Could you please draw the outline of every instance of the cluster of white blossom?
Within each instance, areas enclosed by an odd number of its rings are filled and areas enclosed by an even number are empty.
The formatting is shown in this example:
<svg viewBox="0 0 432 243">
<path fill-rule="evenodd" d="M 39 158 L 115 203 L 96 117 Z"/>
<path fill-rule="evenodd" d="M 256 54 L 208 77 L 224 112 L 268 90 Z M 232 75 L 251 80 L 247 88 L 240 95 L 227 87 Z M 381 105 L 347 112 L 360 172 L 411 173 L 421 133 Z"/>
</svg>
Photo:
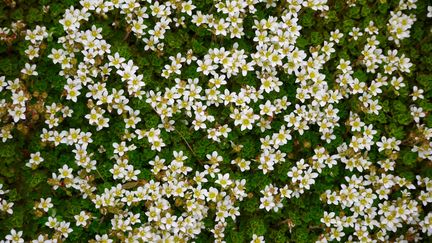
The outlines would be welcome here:
<svg viewBox="0 0 432 243">
<path fill-rule="evenodd" d="M 15 41 L 19 35 L 25 35 L 24 31 L 23 30 L 26 26 L 26 25 L 23 21 L 19 20 L 15 22 L 12 22 L 10 27 L 4 27 L 0 28 L 0 41 L 5 43 L 6 44 L 11 45 L 13 41 Z"/>
<path fill-rule="evenodd" d="M 416 19 L 415 14 L 408 15 L 402 12 L 402 11 L 406 10 L 415 9 L 417 0 L 411 0 L 405 1 L 401 0 L 399 4 L 398 8 L 396 12 L 392 11 L 390 13 L 391 17 L 388 22 L 387 26 L 389 34 L 388 40 L 394 41 L 398 45 L 400 44 L 400 40 L 410 37 L 410 30 Z"/>
<path fill-rule="evenodd" d="M 3 122 L 0 133 L 0 136 L 3 142 L 12 139 L 12 131 L 20 122 L 33 117 L 34 112 L 33 109 L 29 111 L 28 106 L 29 102 L 35 95 L 30 93 L 23 82 L 32 78 L 32 76 L 37 76 L 36 65 L 34 59 L 39 57 L 39 55 L 41 48 L 45 48 L 42 44 L 44 39 L 48 38 L 48 33 L 45 27 L 37 25 L 34 30 L 28 30 L 22 33 L 25 37 L 25 40 L 29 42 L 28 48 L 24 51 L 29 60 L 30 61 L 25 63 L 24 67 L 21 71 L 22 76 L 13 80 L 6 80 L 6 76 L 0 76 L 0 92 L 4 93 L 6 92 L 10 93 L 10 100 L 2 99 L 0 101 L 0 117 Z M 12 29 L 16 29 L 19 27 L 15 27 Z"/>
<path fill-rule="evenodd" d="M 15 203 L 9 202 L 5 199 L 4 200 L 3 195 L 7 194 L 10 191 L 8 190 L 2 190 L 3 186 L 3 184 L 0 184 L 0 194 L 2 197 L 0 197 L 0 211 L 2 212 L 6 212 L 8 214 L 13 214 L 13 210 L 12 208 L 14 204 Z"/>
<path fill-rule="evenodd" d="M 245 36 L 243 23 L 248 14 L 253 15 L 259 3 L 269 8 L 278 6 L 277 1 L 251 0 L 214 1 L 217 14 L 200 12 L 192 1 L 181 1 L 81 0 L 81 9 L 71 7 L 66 10 L 60 21 L 66 34 L 57 40 L 60 47 L 50 50 L 48 57 L 62 68 L 59 73 L 66 81 L 62 97 L 70 106 L 55 103 L 44 104 L 46 128 L 42 129 L 41 142 L 55 146 L 65 146 L 73 152 L 75 166 L 65 164 L 53 173 L 48 182 L 54 190 L 67 189 L 92 202 L 95 208 L 110 219 L 112 234 L 95 235 L 95 242 L 114 242 L 114 238 L 127 242 L 178 242 L 192 240 L 205 229 L 204 218 L 211 217 L 216 223 L 210 230 L 217 242 L 223 242 L 228 219 L 235 221 L 240 214 L 239 203 L 248 197 L 246 179 L 238 179 L 220 167 L 226 160 L 246 173 L 252 169 L 268 175 L 279 165 L 287 162 L 289 155 L 282 149 L 293 142 L 293 136 L 301 136 L 309 130 L 318 130 L 321 146 L 314 147 L 312 157 L 298 159 L 287 174 L 287 184 L 279 186 L 272 183 L 262 186 L 259 209 L 278 212 L 283 206 L 282 200 L 299 197 L 313 186 L 322 171 L 340 164 L 352 175 L 335 191 L 328 190 L 322 197 L 323 202 L 341 207 L 340 215 L 326 211 L 321 221 L 328 229 L 318 241 L 388 241 L 390 232 L 396 233 L 405 225 L 411 225 L 407 232 L 416 240 L 421 240 L 420 231 L 432 236 L 432 213 L 422 216 L 423 210 L 432 200 L 432 182 L 427 178 L 416 176 L 417 184 L 393 174 L 402 141 L 382 133 L 377 141 L 377 128 L 361 119 L 366 114 L 381 115 L 383 108 L 379 100 L 385 86 L 397 94 L 405 85 L 404 74 L 409 73 L 412 66 L 410 59 L 396 49 L 383 51 L 377 38 L 379 31 L 372 20 L 364 30 L 356 26 L 348 34 L 335 29 L 322 44 L 303 50 L 296 46 L 302 27 L 299 23 L 299 14 L 305 7 L 322 13 L 328 11 L 327 0 L 286 0 L 280 15 L 253 19 L 253 51 L 249 54 L 236 43 L 229 47 L 213 47 L 200 57 L 195 55 L 192 50 L 169 57 L 169 63 L 164 66 L 160 76 L 166 79 L 174 78 L 174 85 L 158 91 L 148 88 L 137 64 L 111 51 L 111 46 L 102 35 L 102 27 L 83 28 L 93 15 L 105 16 L 114 9 L 119 10 L 127 24 L 127 38 L 131 33 L 146 44 L 144 50 L 163 55 L 165 34 L 172 28 L 185 28 L 189 22 L 206 28 L 214 34 L 213 38 L 227 37 L 240 39 Z M 158 154 L 166 147 L 162 134 L 176 132 L 176 122 L 183 122 L 194 131 L 204 131 L 211 142 L 224 143 L 235 129 L 243 133 L 255 129 L 261 132 L 259 154 L 254 160 L 224 158 L 216 151 L 206 155 L 207 161 L 199 161 L 201 167 L 193 170 L 184 151 L 173 151 L 171 160 Z M 12 102 L 0 101 L 0 115 L 3 121 L 6 111 L 11 122 L 0 130 L 3 142 L 11 138 L 12 126 L 26 118 L 26 103 L 31 98 L 20 80 L 39 75 L 32 61 L 40 55 L 41 43 L 48 35 L 46 28 L 37 26 L 35 30 L 26 32 L 26 39 L 31 43 L 25 52 L 30 61 L 22 71 L 23 77 L 10 82 L 0 76 L 0 93 L 3 89 L 11 91 Z M 124 133 L 112 145 L 112 167 L 109 171 L 115 184 L 98 193 L 95 177 L 105 180 L 98 170 L 93 151 L 93 134 L 80 128 L 59 129 L 60 123 L 73 116 L 73 103 L 85 103 L 88 109 L 82 120 L 98 131 L 109 129 L 114 117 L 124 121 Z M 427 114 L 418 103 L 424 98 L 422 89 L 414 85 L 411 96 L 410 114 L 415 122 L 411 151 L 417 153 L 420 160 L 432 160 L 432 129 L 427 127 L 422 120 Z M 51 198 L 41 198 L 34 205 L 35 212 L 48 216 L 47 227 L 53 230 L 52 234 L 39 235 L 33 242 L 59 242 L 65 240 L 73 230 L 71 224 L 50 213 L 54 205 Z M 410 29 L 417 17 L 403 13 L 416 8 L 416 0 L 400 1 L 398 9 L 392 12 L 388 24 L 389 39 L 399 44 L 401 40 L 410 36 Z M 143 172 L 131 163 L 128 153 L 138 148 L 138 141 L 145 139 L 157 155 L 149 162 L 154 179 L 148 181 L 138 177 Z M 366 41 L 358 61 L 342 59 L 335 54 L 343 38 L 347 41 Z M 148 104 L 160 118 L 160 124 L 152 128 L 141 129 L 146 116 L 131 104 L 141 100 Z M 323 146 L 336 140 L 335 132 L 342 125 L 346 128 L 347 140 L 337 147 L 337 152 L 332 154 Z M 288 81 L 282 74 L 295 77 L 295 104 L 290 103 L 288 96 L 271 98 L 286 88 Z M 338 105 L 348 99 L 359 103 L 358 109 L 350 112 L 346 120 L 340 119 Z M 256 86 L 245 84 L 237 90 L 230 89 L 230 80 L 240 77 L 255 77 L 260 82 Z M 87 227 L 95 218 L 89 211 L 82 211 L 74 217 L 76 227 Z M 178 79 L 185 65 L 196 65 L 199 78 Z M 44 155 L 35 150 L 26 165 L 35 170 L 44 160 Z M 333 83 L 323 71 L 329 61 L 337 62 Z M 229 107 L 227 120 L 211 113 L 211 107 Z M 22 232 L 12 229 L 5 241 L 23 242 Z M 363 69 L 374 78 L 370 82 L 356 77 L 354 71 Z M 13 204 L 0 198 L 1 210 L 11 214 Z M 385 158 L 376 162 L 367 155 L 374 148 Z M 116 75 L 121 82 L 122 88 L 107 88 Z M 240 151 L 244 145 L 230 141 L 234 151 Z M 251 242 L 264 242 L 264 236 L 253 235 Z M 1 29 L 0 37 L 10 34 L 10 29 Z M 344 228 L 352 228 L 355 232 L 345 236 Z M 282 118 L 279 126 L 272 123 L 278 115 Z M 187 120 L 177 121 L 175 117 L 183 114 Z M 108 148 L 99 147 L 98 152 L 105 153 Z M 409 240 L 398 234 L 398 241 Z M 354 6 L 356 1 L 348 1 L 349 6 Z M 263 135 L 272 128 L 275 132 Z"/>
<path fill-rule="evenodd" d="M 367 175 L 346 177 L 347 184 L 341 184 L 341 189 L 337 191 L 332 191 L 328 190 L 323 196 L 322 200 L 328 204 L 339 205 L 342 209 L 346 209 L 351 213 L 338 216 L 333 212 L 325 212 L 321 222 L 330 228 L 329 233 L 322 236 L 321 242 L 336 240 L 340 241 L 345 234 L 343 230 L 346 228 L 354 229 L 354 233 L 348 237 L 349 241 L 356 239 L 363 241 L 367 241 L 373 239 L 380 241 L 389 241 L 390 232 L 396 233 L 399 228 L 409 225 L 408 233 L 409 239 L 402 235 L 396 241 L 412 240 L 417 241 L 421 240 L 420 231 L 426 233 L 430 236 L 432 234 L 431 227 L 430 212 L 424 219 L 420 219 L 419 202 L 413 198 L 412 191 L 417 188 L 404 178 L 385 173 L 394 170 L 395 162 L 388 159 L 384 161 L 379 161 L 379 164 L 384 173 L 377 173 L 381 169 L 373 167 Z M 432 201 L 430 198 L 431 194 L 429 179 L 417 177 L 419 186 L 426 184 L 426 191 L 422 191 L 418 198 L 423 205 L 425 206 Z M 393 200 L 392 193 L 394 190 L 401 190 L 402 196 Z M 416 226 L 421 226 L 419 230 Z"/>
</svg>

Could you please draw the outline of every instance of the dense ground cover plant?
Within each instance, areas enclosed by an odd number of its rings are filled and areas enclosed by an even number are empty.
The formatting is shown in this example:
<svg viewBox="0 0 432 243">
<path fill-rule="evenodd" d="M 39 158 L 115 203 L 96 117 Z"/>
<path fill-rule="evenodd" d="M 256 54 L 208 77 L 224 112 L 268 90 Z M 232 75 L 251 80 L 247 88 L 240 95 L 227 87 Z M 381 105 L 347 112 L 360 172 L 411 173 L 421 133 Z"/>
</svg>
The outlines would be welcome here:
<svg viewBox="0 0 432 243">
<path fill-rule="evenodd" d="M 432 234 L 432 180 L 432 115 L 432 5 L 426 0 L 393 1 L 389 0 L 318 0 L 148 1 L 126 0 L 36 1 L 4 0 L 0 8 L 0 167 L 0 238 L 7 242 L 189 242 L 299 242 L 358 241 L 384 242 L 429 241 Z"/>
</svg>

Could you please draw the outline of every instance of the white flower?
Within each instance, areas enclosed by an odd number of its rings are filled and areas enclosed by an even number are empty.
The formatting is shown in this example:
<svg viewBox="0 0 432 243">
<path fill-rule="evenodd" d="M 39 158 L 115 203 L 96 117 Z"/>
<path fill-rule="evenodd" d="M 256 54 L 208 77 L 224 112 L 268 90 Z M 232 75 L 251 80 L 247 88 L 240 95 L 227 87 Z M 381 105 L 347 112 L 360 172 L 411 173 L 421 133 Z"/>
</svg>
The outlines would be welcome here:
<svg viewBox="0 0 432 243">
<path fill-rule="evenodd" d="M 250 243 L 265 243 L 264 237 L 262 236 L 258 236 L 255 234 L 253 234 L 252 239 Z"/>
<path fill-rule="evenodd" d="M 29 156 L 31 157 L 28 163 L 26 163 L 26 166 L 33 168 L 36 168 L 40 163 L 44 161 L 45 160 L 41 157 L 40 152 L 35 152 L 37 153 L 33 153 Z"/>
<path fill-rule="evenodd" d="M 335 213 L 333 212 L 327 213 L 329 212 L 324 211 L 324 214 L 322 219 L 321 217 L 321 222 L 325 224 L 328 227 L 335 222 L 334 216 L 335 218 Z"/>
<path fill-rule="evenodd" d="M 88 213 L 84 212 L 86 211 L 81 211 L 80 214 L 74 216 L 75 220 L 76 220 L 76 224 L 77 226 L 81 226 L 85 227 L 87 224 L 88 219 L 90 218 L 88 214 Z"/>
<path fill-rule="evenodd" d="M 221 185 L 223 189 L 224 188 L 225 188 L 231 185 L 232 183 L 232 182 L 229 178 L 229 173 L 227 173 L 223 175 L 222 174 L 218 174 L 218 179 L 214 182 Z"/>
<path fill-rule="evenodd" d="M 129 150 L 124 141 L 123 140 L 120 144 L 116 143 L 113 143 L 114 151 L 114 153 L 120 155 L 118 156 L 122 156 Z"/>
<path fill-rule="evenodd" d="M 13 210 L 12 208 L 14 204 L 15 203 L 10 202 L 9 204 L 6 200 L 1 200 L 0 198 L 0 211 L 4 212 L 8 212 L 7 213 L 12 215 L 13 214 Z"/>
<path fill-rule="evenodd" d="M 41 198 L 37 208 L 39 208 L 46 212 L 48 212 L 48 210 L 54 206 L 51 202 L 52 199 L 49 197 L 45 199 L 43 198 Z"/>
<path fill-rule="evenodd" d="M 187 1 L 189 2 L 182 2 L 181 6 L 182 6 L 181 12 L 186 13 L 190 16 L 192 16 L 192 11 L 196 8 L 195 5 L 193 5 L 191 0 Z"/>
<path fill-rule="evenodd" d="M 197 60 L 197 66 L 198 64 L 197 72 L 201 72 L 205 75 L 207 75 L 212 71 L 216 69 L 217 68 L 213 65 L 211 60 L 208 59 L 203 61 L 201 60 Z"/>
<path fill-rule="evenodd" d="M 61 233 L 63 237 L 68 238 L 69 232 L 70 234 L 73 230 L 70 227 L 70 222 L 61 221 L 59 225 L 57 225 L 57 230 Z"/>
<path fill-rule="evenodd" d="M 9 110 L 9 115 L 11 115 L 13 119 L 13 120 L 16 124 L 19 120 L 25 120 L 26 118 L 25 114 L 26 108 L 21 106 L 15 106 L 15 108 Z"/>
<path fill-rule="evenodd" d="M 266 211 L 270 211 L 272 208 L 276 206 L 274 202 L 274 198 L 273 196 L 269 196 L 267 197 L 263 197 L 260 199 L 261 203 L 259 207 L 261 209 L 266 209 Z"/>
<path fill-rule="evenodd" d="M 23 231 L 19 231 L 18 233 L 15 229 L 12 229 L 10 232 L 10 234 L 6 236 L 6 240 L 7 240 L 13 243 L 22 243 L 25 241 L 23 240 L 25 239 L 21 238 L 23 233 Z"/>
<path fill-rule="evenodd" d="M 65 163 L 62 168 L 58 169 L 60 175 L 57 177 L 60 179 L 68 178 L 72 179 L 73 178 L 73 174 L 72 173 L 73 169 L 68 167 Z"/>
<path fill-rule="evenodd" d="M 414 118 L 414 120 L 417 124 L 418 123 L 420 122 L 420 118 L 422 118 L 426 116 L 426 114 L 424 113 L 422 108 L 420 107 L 411 106 L 410 108 L 411 114 Z"/>
</svg>

